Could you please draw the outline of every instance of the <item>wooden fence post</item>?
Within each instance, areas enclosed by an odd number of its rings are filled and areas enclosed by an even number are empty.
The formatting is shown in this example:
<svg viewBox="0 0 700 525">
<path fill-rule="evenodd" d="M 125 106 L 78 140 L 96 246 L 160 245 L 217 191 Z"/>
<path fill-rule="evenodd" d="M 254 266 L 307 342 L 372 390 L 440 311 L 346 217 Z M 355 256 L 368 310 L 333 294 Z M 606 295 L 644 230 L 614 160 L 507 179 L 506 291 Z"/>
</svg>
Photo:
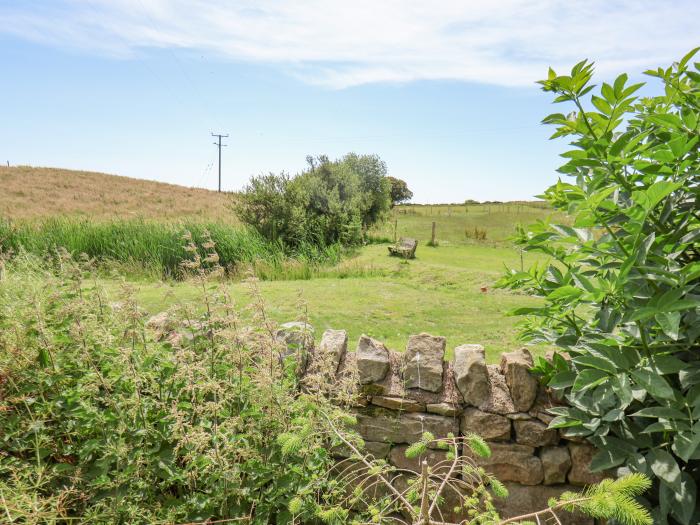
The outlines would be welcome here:
<svg viewBox="0 0 700 525">
<path fill-rule="evenodd" d="M 436 246 L 436 223 L 434 220 L 432 223 L 431 246 Z"/>
</svg>

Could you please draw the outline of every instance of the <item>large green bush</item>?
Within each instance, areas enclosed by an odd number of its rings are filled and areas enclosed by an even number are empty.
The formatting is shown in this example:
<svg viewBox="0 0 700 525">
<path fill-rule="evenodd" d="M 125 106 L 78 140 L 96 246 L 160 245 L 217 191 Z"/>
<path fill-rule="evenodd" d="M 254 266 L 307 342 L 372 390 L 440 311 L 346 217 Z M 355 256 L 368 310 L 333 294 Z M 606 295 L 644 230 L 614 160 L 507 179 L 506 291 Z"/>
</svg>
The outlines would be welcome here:
<svg viewBox="0 0 700 525">
<path fill-rule="evenodd" d="M 556 355 L 552 363 L 540 359 L 537 365 L 551 388 L 565 397 L 571 408 L 556 408 L 553 426 L 587 439 L 600 448 L 591 465 L 597 469 L 621 467 L 655 476 L 655 523 L 675 522 L 687 525 L 700 522 L 697 493 L 700 476 L 700 214 L 700 63 L 690 64 L 697 49 L 670 67 L 646 72 L 661 82 L 656 96 L 635 98 L 641 84 L 628 85 L 627 75 L 621 75 L 611 84 L 603 83 L 597 96 L 585 97 L 591 91 L 592 63 L 579 62 L 567 76 L 550 71 L 548 79 L 541 82 L 543 89 L 556 95 L 555 102 L 571 104 L 573 112 L 552 114 L 543 121 L 558 127 L 553 136 L 570 138 L 573 148 L 562 155 L 567 161 L 559 170 L 573 180 L 552 185 L 543 197 L 557 209 L 568 213 L 572 223 L 556 224 L 542 222 L 521 233 L 520 241 L 526 249 L 544 253 L 550 260 L 525 272 L 513 271 L 505 277 L 503 285 L 530 290 L 545 299 L 540 307 L 519 309 L 516 313 L 529 316 L 524 333 L 530 340 L 550 342 L 565 350 L 571 360 Z"/>
<path fill-rule="evenodd" d="M 389 180 L 386 176 L 386 165 L 375 155 L 358 155 L 351 153 L 336 161 L 331 161 L 323 155 L 317 159 L 309 158 L 310 168 L 294 177 L 284 174 L 270 174 L 253 177 L 241 195 L 236 210 L 240 218 L 268 239 L 294 249 L 299 249 L 308 246 L 354 245 L 361 242 L 364 232 L 383 218 L 391 204 Z"/>
</svg>

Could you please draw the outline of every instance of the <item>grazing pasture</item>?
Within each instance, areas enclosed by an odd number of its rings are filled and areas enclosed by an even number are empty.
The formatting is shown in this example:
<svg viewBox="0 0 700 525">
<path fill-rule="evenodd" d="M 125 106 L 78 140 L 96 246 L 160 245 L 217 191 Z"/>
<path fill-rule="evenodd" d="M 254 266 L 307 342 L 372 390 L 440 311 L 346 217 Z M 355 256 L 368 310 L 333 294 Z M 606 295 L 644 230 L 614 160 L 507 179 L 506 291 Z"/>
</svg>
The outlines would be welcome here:
<svg viewBox="0 0 700 525">
<path fill-rule="evenodd" d="M 535 256 L 521 253 L 509 240 L 517 224 L 527 224 L 552 214 L 541 202 L 434 205 L 403 205 L 393 208 L 386 220 L 369 232 L 370 245 L 338 251 L 284 253 L 282 249 L 241 226 L 227 207 L 231 198 L 217 193 L 107 175 L 45 168 L 0 168 L 0 176 L 16 189 L 1 194 L 0 242 L 5 252 L 25 250 L 45 258 L 61 246 L 75 255 L 85 253 L 99 261 L 105 288 L 116 295 L 123 278 L 134 282 L 137 296 L 150 315 L 178 304 L 197 309 L 196 287 L 177 272 L 180 262 L 188 256 L 182 234 L 190 230 L 195 243 L 201 245 L 208 230 L 216 244 L 222 266 L 229 268 L 226 285 L 239 305 L 249 303 L 248 276 L 255 275 L 270 316 L 278 323 L 296 319 L 305 310 L 319 337 L 325 328 L 345 328 L 353 343 L 366 331 L 396 350 L 403 349 L 409 334 L 423 331 L 448 337 L 448 349 L 463 343 L 483 343 L 491 360 L 495 360 L 500 352 L 516 347 L 516 319 L 506 313 L 517 306 L 534 305 L 538 299 L 492 287 L 506 266 L 518 268 L 536 261 Z M 419 242 L 415 260 L 405 261 L 387 255 L 394 237 L 415 237 Z M 29 177 L 33 184 L 20 185 L 31 193 L 18 195 L 21 178 Z M 437 247 L 429 246 L 434 222 Z M 139 209 L 143 218 L 128 218 Z M 43 208 L 38 202 L 42 200 L 52 203 Z"/>
<path fill-rule="evenodd" d="M 472 241 L 486 241 L 505 242 L 513 235 L 516 224 L 526 225 L 552 214 L 551 208 L 538 200 L 530 202 L 517 202 L 472 204 L 408 205 L 397 206 L 393 209 L 391 217 L 371 233 L 379 239 L 393 241 L 394 237 L 413 237 L 425 244 L 431 240 L 433 221 L 436 225 L 436 239 L 439 244 L 463 244 Z"/>
</svg>

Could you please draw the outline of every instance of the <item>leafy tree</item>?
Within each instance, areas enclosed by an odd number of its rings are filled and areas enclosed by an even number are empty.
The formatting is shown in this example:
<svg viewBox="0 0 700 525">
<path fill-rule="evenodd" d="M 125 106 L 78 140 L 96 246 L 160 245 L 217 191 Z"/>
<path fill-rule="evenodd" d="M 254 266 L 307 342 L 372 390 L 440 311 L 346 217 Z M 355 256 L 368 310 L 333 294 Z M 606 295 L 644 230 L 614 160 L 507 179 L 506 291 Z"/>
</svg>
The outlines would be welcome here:
<svg viewBox="0 0 700 525">
<path fill-rule="evenodd" d="M 390 182 L 387 178 L 387 165 L 376 155 L 358 155 L 354 153 L 350 153 L 341 159 L 338 163 L 358 175 L 363 198 L 361 209 L 362 225 L 366 229 L 382 220 L 391 207 Z"/>
<path fill-rule="evenodd" d="M 363 231 L 382 219 L 390 207 L 390 185 L 387 179 L 385 163 L 376 155 L 358 155 L 351 153 L 336 161 L 330 161 L 326 156 L 306 157 L 310 168 L 293 178 L 286 174 L 272 174 L 253 177 L 241 196 L 236 210 L 240 218 L 267 238 L 298 250 L 310 245 L 323 247 L 339 243 L 345 245 L 358 244 L 362 239 Z"/>
<path fill-rule="evenodd" d="M 391 186 L 390 191 L 392 206 L 410 201 L 413 196 L 413 192 L 409 189 L 407 184 L 404 180 L 389 176 L 388 179 Z"/>
<path fill-rule="evenodd" d="M 700 63 L 689 65 L 696 49 L 671 66 L 645 72 L 661 82 L 660 95 L 638 99 L 634 95 L 643 84 L 629 85 L 624 73 L 611 84 L 603 83 L 598 93 L 587 100 L 594 64 L 584 61 L 574 66 L 569 75 L 559 75 L 550 69 L 547 80 L 540 81 L 544 91 L 557 95 L 553 102 L 572 104 L 573 112 L 548 115 L 543 122 L 557 126 L 553 137 L 571 138 L 573 149 L 562 154 L 567 161 L 558 171 L 572 178 L 571 182 L 560 181 L 546 190 L 544 198 L 557 209 L 566 212 L 571 222 L 564 224 L 541 222 L 519 233 L 519 241 L 525 249 L 545 254 L 549 260 L 526 271 L 512 271 L 501 281 L 504 286 L 532 291 L 545 299 L 540 307 L 522 308 L 514 313 L 529 316 L 524 323 L 524 336 L 533 341 L 545 341 L 565 351 L 550 362 L 540 359 L 536 365 L 551 388 L 567 399 L 569 407 L 553 409 L 552 427 L 586 438 L 600 449 L 591 465 L 598 470 L 619 467 L 657 477 L 653 497 L 655 523 L 699 523 L 697 493 L 700 470 L 700 158 L 698 144 L 700 129 Z"/>
</svg>

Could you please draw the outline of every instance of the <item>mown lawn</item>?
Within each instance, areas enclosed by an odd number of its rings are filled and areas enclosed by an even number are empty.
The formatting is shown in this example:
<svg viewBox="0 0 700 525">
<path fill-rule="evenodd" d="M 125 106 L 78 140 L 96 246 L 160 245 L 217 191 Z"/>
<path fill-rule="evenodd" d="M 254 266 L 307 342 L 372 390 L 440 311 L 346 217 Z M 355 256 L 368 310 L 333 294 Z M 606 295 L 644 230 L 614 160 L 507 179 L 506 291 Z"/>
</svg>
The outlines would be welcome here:
<svg viewBox="0 0 700 525">
<path fill-rule="evenodd" d="M 520 252 L 508 244 L 462 244 L 436 247 L 419 246 L 416 259 L 406 262 L 387 256 L 387 245 L 374 245 L 363 248 L 359 253 L 328 272 L 329 277 L 287 281 L 259 281 L 257 285 L 268 306 L 268 314 L 278 322 L 296 320 L 304 311 L 299 305 L 301 299 L 305 303 L 309 320 L 319 336 L 326 328 L 342 328 L 348 331 L 352 349 L 361 334 L 366 333 L 383 341 L 392 349 L 404 350 L 408 335 L 423 332 L 447 337 L 449 353 L 455 346 L 466 343 L 478 343 L 485 346 L 489 360 L 495 362 L 501 352 L 514 349 L 522 343 L 517 342 L 516 319 L 506 315 L 510 309 L 531 304 L 537 299 L 492 288 L 505 266 L 520 267 Z M 150 283 L 141 281 L 137 285 L 139 298 L 149 313 L 156 313 L 176 304 L 196 304 L 199 292 L 191 282 Z M 250 301 L 250 284 L 243 282 L 226 283 L 234 299 L 244 308 Z M 531 256 L 525 255 L 525 264 L 535 261 Z M 107 281 L 108 288 L 114 289 L 117 284 Z M 487 292 L 480 291 L 485 285 Z"/>
</svg>

